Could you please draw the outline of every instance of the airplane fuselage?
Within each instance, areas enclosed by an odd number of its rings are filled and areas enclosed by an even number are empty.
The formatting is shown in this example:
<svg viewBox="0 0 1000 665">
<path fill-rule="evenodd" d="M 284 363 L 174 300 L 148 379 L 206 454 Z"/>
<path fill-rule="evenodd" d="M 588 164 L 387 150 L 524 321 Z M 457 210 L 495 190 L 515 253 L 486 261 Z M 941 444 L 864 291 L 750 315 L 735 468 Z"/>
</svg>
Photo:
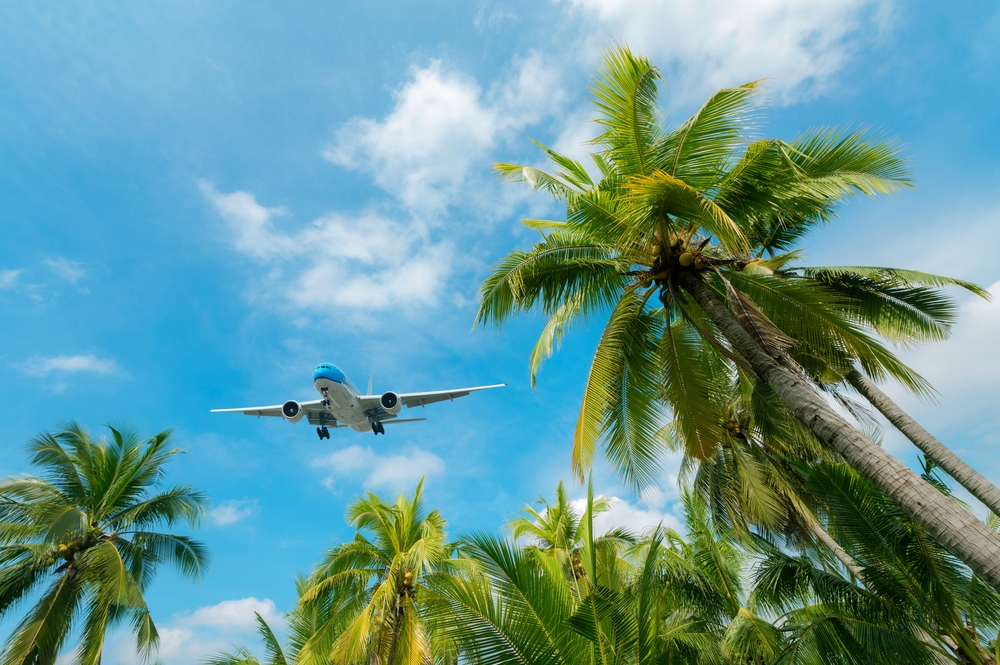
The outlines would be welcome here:
<svg viewBox="0 0 1000 665">
<path fill-rule="evenodd" d="M 323 364 L 314 371 L 313 386 L 326 402 L 324 405 L 332 420 L 350 427 L 356 431 L 363 432 L 371 429 L 371 420 L 361 407 L 357 399 L 360 393 L 354 385 L 340 369 L 333 365 Z"/>
<path fill-rule="evenodd" d="M 330 437 L 329 428 L 350 428 L 358 432 L 371 431 L 376 434 L 385 434 L 384 425 L 410 423 L 426 420 L 422 417 L 399 417 L 402 408 L 424 407 L 428 404 L 452 400 L 478 391 L 501 387 L 505 384 L 423 392 L 399 393 L 388 391 L 379 394 L 362 394 L 336 365 L 322 363 L 315 368 L 313 375 L 313 384 L 321 399 L 302 402 L 292 399 L 276 405 L 215 409 L 211 412 L 238 412 L 250 416 L 282 417 L 289 422 L 296 423 L 304 419 L 309 423 L 317 426 L 317 435 L 322 439 Z M 371 381 L 367 393 L 372 391 Z"/>
</svg>

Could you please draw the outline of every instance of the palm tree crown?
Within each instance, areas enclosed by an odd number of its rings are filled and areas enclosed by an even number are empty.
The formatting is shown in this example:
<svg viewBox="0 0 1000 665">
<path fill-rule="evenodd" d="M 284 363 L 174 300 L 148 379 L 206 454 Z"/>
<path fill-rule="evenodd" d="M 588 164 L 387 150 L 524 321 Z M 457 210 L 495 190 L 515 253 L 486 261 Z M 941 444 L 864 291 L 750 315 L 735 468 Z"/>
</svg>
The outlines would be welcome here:
<svg viewBox="0 0 1000 665">
<path fill-rule="evenodd" d="M 171 447 L 168 430 L 145 440 L 129 427 L 108 427 L 110 438 L 96 441 L 79 425 L 71 422 L 57 432 L 38 435 L 29 444 L 33 464 L 42 468 L 41 474 L 16 477 L 0 482 L 0 614 L 6 614 L 20 601 L 41 588 L 41 596 L 6 641 L 0 659 L 4 665 L 52 664 L 72 631 L 79 628 L 83 636 L 75 659 L 84 665 L 100 662 L 106 630 L 126 622 L 135 635 L 140 652 L 148 655 L 157 643 L 157 633 L 143 596 L 161 565 L 169 564 L 196 580 L 209 564 L 204 546 L 186 536 L 160 533 L 155 529 L 180 523 L 196 526 L 205 510 L 207 497 L 186 484 L 159 490 L 167 461 L 181 450 Z"/>
<path fill-rule="evenodd" d="M 312 634 L 299 650 L 298 663 L 334 663 L 338 665 L 428 663 L 435 661 L 440 644 L 428 633 L 421 618 L 421 598 L 434 596 L 427 582 L 436 573 L 447 570 L 454 564 L 450 557 L 455 547 L 447 541 L 445 521 L 437 510 L 424 510 L 421 481 L 411 497 L 400 495 L 394 503 L 388 503 L 371 492 L 348 507 L 347 519 L 358 531 L 353 541 L 332 547 L 306 582 L 300 601 L 300 613 L 311 618 Z"/>
</svg>

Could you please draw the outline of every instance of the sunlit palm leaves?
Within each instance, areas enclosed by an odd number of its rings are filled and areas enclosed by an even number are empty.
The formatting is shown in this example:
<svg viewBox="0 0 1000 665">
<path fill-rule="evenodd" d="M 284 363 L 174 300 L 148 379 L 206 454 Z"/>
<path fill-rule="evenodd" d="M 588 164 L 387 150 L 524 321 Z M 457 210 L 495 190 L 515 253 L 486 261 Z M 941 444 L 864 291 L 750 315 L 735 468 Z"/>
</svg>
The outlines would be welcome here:
<svg viewBox="0 0 1000 665">
<path fill-rule="evenodd" d="M 650 536 L 634 543 L 615 534 L 593 535 L 593 516 L 599 512 L 600 501 L 590 491 L 586 508 L 567 519 L 560 507 L 569 508 L 563 497 L 533 520 L 516 522 L 523 534 L 535 534 L 540 545 L 525 546 L 484 533 L 470 535 L 463 550 L 477 565 L 466 574 L 441 580 L 437 590 L 448 608 L 435 619 L 439 627 L 454 637 L 468 662 L 488 664 L 591 664 L 719 663 L 722 631 L 717 609 L 727 606 L 714 582 L 722 577 L 730 581 L 734 559 L 726 561 L 727 572 L 718 576 L 702 567 L 716 565 L 712 555 L 699 557 L 703 543 L 689 544 L 675 534 L 656 529 Z M 572 575 L 545 544 L 572 538 L 583 570 Z M 545 521 L 551 510 L 560 514 Z M 728 549 L 721 556 L 732 556 Z"/>
<path fill-rule="evenodd" d="M 372 493 L 348 506 L 347 519 L 358 531 L 354 540 L 332 548 L 303 585 L 299 612 L 313 624 L 312 632 L 298 650 L 297 662 L 305 664 L 367 665 L 374 662 L 390 665 L 414 665 L 435 662 L 443 645 L 437 644 L 424 625 L 422 601 L 430 601 L 434 595 L 428 584 L 430 577 L 457 564 L 450 558 L 453 546 L 446 541 L 445 522 L 437 510 L 426 512 L 423 506 L 422 485 L 418 486 L 412 497 L 401 496 L 391 505 Z"/>
<path fill-rule="evenodd" d="M 81 426 L 71 422 L 57 432 L 38 435 L 29 445 L 33 463 L 41 468 L 41 475 L 16 477 L 0 482 L 0 614 L 10 614 L 18 603 L 39 589 L 42 594 L 9 636 L 0 658 L 3 664 L 51 665 L 73 631 L 78 630 L 81 636 L 75 660 L 83 664 L 100 663 L 105 634 L 109 628 L 126 625 L 135 636 L 140 653 L 149 654 L 159 640 L 143 595 L 162 564 L 172 565 L 191 578 L 198 578 L 209 562 L 204 546 L 186 536 L 164 534 L 154 529 L 181 524 L 196 525 L 205 510 L 206 496 L 184 484 L 161 490 L 166 462 L 180 450 L 172 447 L 166 430 L 146 440 L 129 427 L 109 427 L 110 439 L 94 441 Z"/>
<path fill-rule="evenodd" d="M 833 218 L 837 204 L 852 196 L 888 194 L 911 185 L 899 144 L 867 128 L 819 128 L 790 141 L 756 138 L 758 83 L 720 90 L 688 120 L 670 129 L 659 112 L 659 75 L 650 62 L 620 45 L 606 51 L 589 89 L 598 114 L 593 160 L 601 176 L 596 181 L 580 163 L 542 147 L 555 169 L 551 172 L 507 164 L 496 166 L 504 180 L 525 182 L 565 203 L 565 222 L 525 221 L 545 237 L 528 251 L 515 251 L 499 263 L 482 285 L 478 325 L 502 325 L 519 313 L 538 309 L 549 318 L 529 361 L 532 383 L 542 362 L 553 353 L 566 332 L 584 323 L 604 325 L 585 386 L 573 446 L 573 469 L 582 480 L 600 445 L 622 479 L 637 489 L 654 480 L 664 440 L 652 432 L 662 430 L 663 414 L 669 411 L 688 455 L 706 460 L 723 441 L 719 399 L 738 371 L 748 369 L 674 279 L 675 270 L 692 267 L 716 277 L 708 282 L 764 350 L 797 363 L 818 385 L 837 383 L 856 366 L 874 379 L 893 378 L 921 395 L 933 392 L 925 380 L 895 357 L 884 342 L 905 346 L 945 338 L 954 319 L 954 305 L 938 289 L 952 284 L 983 294 L 974 284 L 922 273 L 884 268 L 802 268 L 798 252 L 785 253 L 814 227 Z"/>
</svg>

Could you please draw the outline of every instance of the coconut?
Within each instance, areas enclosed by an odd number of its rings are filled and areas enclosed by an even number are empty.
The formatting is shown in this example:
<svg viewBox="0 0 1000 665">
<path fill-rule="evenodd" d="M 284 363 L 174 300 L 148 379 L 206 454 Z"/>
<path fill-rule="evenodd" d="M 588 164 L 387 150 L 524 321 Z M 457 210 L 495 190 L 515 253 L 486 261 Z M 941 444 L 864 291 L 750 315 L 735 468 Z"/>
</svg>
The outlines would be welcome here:
<svg viewBox="0 0 1000 665">
<path fill-rule="evenodd" d="M 689 252 L 685 252 L 680 255 L 678 260 L 681 266 L 688 267 L 692 265 L 695 261 L 695 258 L 693 254 Z"/>
</svg>

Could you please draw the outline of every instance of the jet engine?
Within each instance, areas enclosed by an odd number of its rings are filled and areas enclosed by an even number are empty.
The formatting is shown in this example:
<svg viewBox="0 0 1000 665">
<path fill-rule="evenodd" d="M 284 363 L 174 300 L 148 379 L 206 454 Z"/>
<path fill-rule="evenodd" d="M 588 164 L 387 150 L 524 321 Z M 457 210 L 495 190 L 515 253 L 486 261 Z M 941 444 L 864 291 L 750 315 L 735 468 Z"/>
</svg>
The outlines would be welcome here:
<svg viewBox="0 0 1000 665">
<path fill-rule="evenodd" d="M 302 409 L 301 404 L 294 400 L 288 400 L 281 406 L 281 412 L 284 419 L 290 422 L 295 423 L 302 419 L 304 412 Z"/>
<path fill-rule="evenodd" d="M 396 393 L 389 391 L 382 394 L 380 398 L 380 405 L 383 410 L 392 415 L 398 414 L 402 407 L 402 403 Z"/>
</svg>

